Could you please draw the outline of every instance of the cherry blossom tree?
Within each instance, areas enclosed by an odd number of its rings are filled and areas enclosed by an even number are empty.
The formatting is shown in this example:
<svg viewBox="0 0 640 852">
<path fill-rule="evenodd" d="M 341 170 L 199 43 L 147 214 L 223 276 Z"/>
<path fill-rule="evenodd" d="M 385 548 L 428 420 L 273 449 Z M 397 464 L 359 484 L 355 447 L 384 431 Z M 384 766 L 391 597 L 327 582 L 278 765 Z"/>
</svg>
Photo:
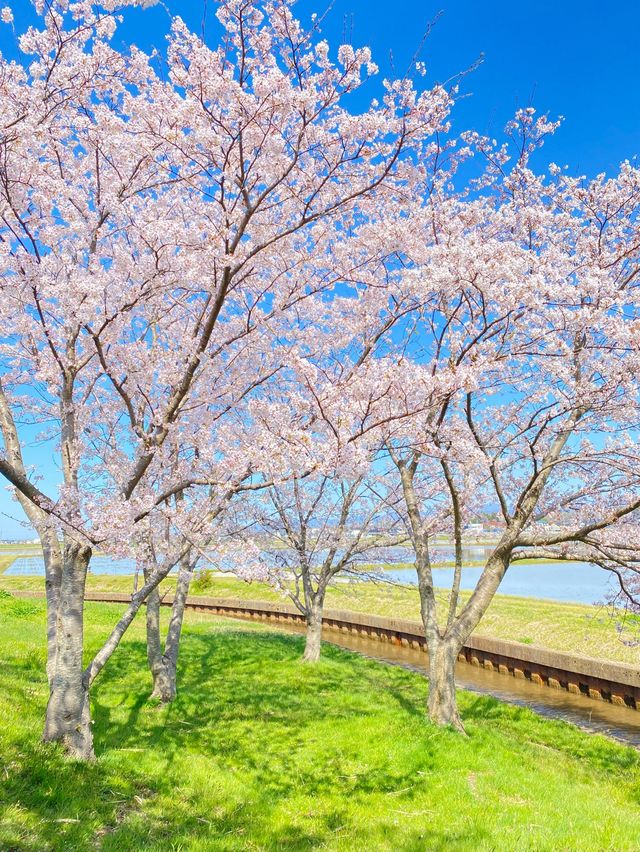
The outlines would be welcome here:
<svg viewBox="0 0 640 852">
<path fill-rule="evenodd" d="M 256 369 L 245 376 L 239 366 L 249 338 L 269 343 L 262 351 L 266 359 L 276 339 L 266 328 L 290 310 L 302 314 L 317 294 L 349 275 L 348 263 L 360 263 L 367 245 L 360 241 L 351 260 L 336 244 L 361 220 L 360 207 L 368 197 L 381 199 L 401 168 L 405 151 L 444 126 L 451 99 L 440 86 L 418 95 L 407 80 L 385 83 L 382 99 L 360 115 L 350 112 L 344 102 L 375 70 L 368 50 L 342 45 L 334 62 L 326 42 L 297 23 L 286 0 L 267 3 L 224 0 L 217 9 L 224 36 L 219 47 L 210 49 L 177 18 L 172 24 L 166 61 L 132 47 L 121 52 L 111 45 L 121 11 L 131 2 L 36 2 L 41 21 L 18 38 L 25 64 L 0 60 L 0 96 L 3 108 L 0 166 L 2 295 L 0 301 L 3 320 L 1 422 L 5 450 L 0 467 L 42 540 L 46 566 L 49 698 L 44 739 L 62 742 L 74 757 L 93 757 L 88 691 L 143 602 L 172 567 L 190 555 L 192 545 L 183 542 L 154 566 L 97 657 L 83 669 L 83 600 L 86 575 L 94 546 L 113 553 L 131 552 L 140 524 L 193 484 L 191 478 L 170 483 L 157 473 L 171 455 L 164 444 L 180 445 L 180 427 L 188 411 L 206 411 L 210 394 L 221 412 L 226 399 L 240 399 L 255 388 Z M 32 425 L 39 423 L 58 444 L 59 488 L 48 493 L 31 475 L 27 448 Z M 97 470 L 95 443 L 118 435 L 117 477 L 113 465 Z M 190 527 L 206 537 L 213 508 Z M 233 392 L 217 389 L 230 374 Z"/>
<path fill-rule="evenodd" d="M 534 556 L 560 559 L 584 559 L 610 568 L 621 558 L 624 530 L 636 524 L 640 497 L 637 442 L 638 372 L 636 281 L 640 267 L 640 171 L 626 163 L 612 179 L 574 180 L 552 166 L 550 178 L 532 172 L 530 159 L 553 125 L 525 110 L 507 128 L 518 148 L 513 166 L 506 166 L 512 150 L 475 137 L 468 140 L 489 164 L 471 196 L 422 202 L 406 228 L 402 262 L 391 275 L 395 304 L 414 304 L 403 336 L 387 337 L 383 355 L 374 365 L 381 382 L 373 386 L 371 363 L 360 380 L 367 407 L 381 423 L 381 410 L 390 418 L 384 429 L 385 449 L 404 492 L 406 525 L 411 534 L 429 659 L 429 715 L 433 721 L 463 729 L 456 705 L 454 665 L 461 647 L 478 625 L 512 562 Z M 479 509 L 497 506 L 502 516 L 502 533 L 490 551 L 476 588 L 463 600 L 460 594 L 463 530 Z M 448 602 L 441 613 L 432 569 L 434 533 L 448 530 L 455 548 L 456 568 Z"/>
<path fill-rule="evenodd" d="M 243 489 L 255 487 L 244 482 L 242 476 L 210 487 L 204 495 L 199 496 L 191 489 L 177 495 L 169 512 L 160 512 L 153 522 L 142 525 L 136 531 L 139 570 L 147 583 L 152 582 L 155 576 L 161 573 L 168 553 L 181 552 L 166 638 L 162 641 L 160 621 L 161 596 L 157 586 L 151 589 L 146 599 L 147 659 L 153 683 L 151 697 L 166 703 L 173 701 L 177 693 L 177 666 L 187 597 L 196 566 L 199 562 L 219 559 L 222 565 L 228 556 L 229 533 L 224 525 L 229 504 Z M 257 575 L 261 569 L 257 557 L 253 560 L 245 547 L 242 552 L 244 570 L 251 575 Z M 193 531 L 191 526 L 198 515 L 206 517 L 209 521 L 204 529 Z M 210 551 L 215 547 L 215 557 Z"/>
<path fill-rule="evenodd" d="M 233 406 L 233 415 L 216 429 L 221 412 L 208 402 L 208 417 L 195 406 L 198 416 L 194 423 L 188 415 L 181 423 L 180 444 L 157 472 L 167 480 L 164 484 L 155 482 L 155 494 L 163 497 L 162 501 L 136 523 L 133 540 L 137 563 L 135 592 L 140 574 L 147 583 L 160 573 L 168 554 L 181 552 L 166 639 L 162 642 L 160 624 L 161 595 L 158 586 L 152 589 L 146 600 L 147 657 L 153 681 L 152 697 L 167 703 L 175 699 L 177 691 L 177 665 L 186 601 L 196 564 L 213 564 L 218 568 L 231 563 L 235 568 L 242 559 L 240 571 L 255 578 L 263 571 L 256 549 L 252 559 L 252 546 L 249 542 L 239 550 L 230 509 L 235 499 L 266 488 L 269 484 L 259 469 L 264 450 L 247 415 L 238 404 Z M 207 518 L 207 525 L 202 526 L 202 518 Z"/>
<path fill-rule="evenodd" d="M 136 575 L 136 593 L 139 574 L 147 584 L 161 571 L 168 554 L 181 552 L 167 633 L 163 643 L 161 635 L 160 617 L 161 597 L 158 586 L 153 587 L 146 598 L 146 621 L 147 657 L 153 684 L 151 696 L 167 704 L 175 699 L 177 691 L 177 667 L 186 601 L 196 564 L 214 543 L 219 544 L 225 536 L 221 523 L 230 502 L 243 486 L 248 474 L 242 473 L 223 482 L 221 475 L 217 484 L 199 488 L 192 487 L 178 492 L 164 503 L 162 507 L 137 525 L 135 531 Z M 205 516 L 209 521 L 205 529 L 199 529 L 196 520 Z"/>
<path fill-rule="evenodd" d="M 369 563 L 386 559 L 390 547 L 407 539 L 404 535 L 399 538 L 389 529 L 396 518 L 389 507 L 392 499 L 381 477 L 376 477 L 372 469 L 351 474 L 338 468 L 292 478 L 286 482 L 270 486 L 258 501 L 254 500 L 248 509 L 252 529 L 258 529 L 262 543 L 262 558 L 265 562 L 270 582 L 287 596 L 305 617 L 307 625 L 306 642 L 303 658 L 305 662 L 315 662 L 320 658 L 324 601 L 328 588 L 338 575 L 344 579 L 361 577 L 376 570 Z"/>
</svg>

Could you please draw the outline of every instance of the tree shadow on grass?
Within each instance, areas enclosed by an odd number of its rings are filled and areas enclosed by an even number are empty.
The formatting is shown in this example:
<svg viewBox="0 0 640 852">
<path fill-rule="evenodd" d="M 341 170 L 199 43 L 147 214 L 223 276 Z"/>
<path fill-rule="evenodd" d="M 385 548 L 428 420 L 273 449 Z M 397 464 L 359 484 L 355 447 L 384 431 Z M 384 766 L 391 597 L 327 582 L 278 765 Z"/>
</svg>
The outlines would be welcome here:
<svg viewBox="0 0 640 852">
<path fill-rule="evenodd" d="M 181 649 L 178 699 L 167 708 L 148 702 L 151 684 L 144 641 L 126 640 L 94 686 L 93 705 L 98 763 L 90 767 L 67 762 L 56 747 L 37 745 L 27 732 L 14 745 L 18 758 L 2 791 L 5 803 L 19 803 L 29 819 L 16 818 L 15 834 L 0 834 L 0 846 L 23 848 L 115 849 L 220 848 L 310 849 L 333 841 L 349 818 L 349 805 L 356 800 L 361 808 L 381 794 L 392 794 L 368 826 L 357 828 L 358 848 L 393 848 L 398 814 L 396 794 L 406 789 L 403 807 L 425 808 L 425 790 L 415 780 L 434 771 L 452 733 L 437 731 L 426 722 L 423 700 L 427 692 L 416 688 L 416 675 L 331 646 L 322 647 L 324 659 L 315 667 L 301 664 L 302 637 L 251 629 L 189 629 Z M 428 811 L 418 827 L 403 826 L 402 849 L 477 848 L 486 838 L 484 825 L 476 821 L 461 833 L 430 828 Z M 537 736 L 529 711 L 505 706 L 486 696 L 465 696 L 462 702 L 465 719 L 478 725 L 488 720 L 515 732 L 521 745 L 526 730 Z M 397 759 L 362 738 L 394 739 L 397 723 L 415 731 L 416 753 Z M 36 675 L 31 660 L 20 674 L 24 683 Z M 313 809 L 318 812 L 307 816 L 295 811 L 301 801 Z"/>
<path fill-rule="evenodd" d="M 195 729 L 199 738 L 218 754 L 239 746 L 227 737 L 226 742 L 206 738 L 207 732 L 258 722 L 274 728 L 280 725 L 293 726 L 293 731 L 329 719 L 337 725 L 349 718 L 375 714 L 375 710 L 366 699 L 369 687 L 380 689 L 380 676 L 368 678 L 359 661 L 347 653 L 329 653 L 326 660 L 317 666 L 305 666 L 299 662 L 300 642 L 299 638 L 273 633 L 256 634 L 237 630 L 207 635 L 190 634 L 182 646 L 177 700 L 165 707 L 147 702 L 151 683 L 145 671 L 145 647 L 143 642 L 129 642 L 111 662 L 94 688 L 93 713 L 96 723 L 96 749 L 127 747 L 140 742 L 141 737 L 154 741 L 169 734 L 177 749 L 193 738 Z M 142 710 L 145 714 L 143 731 L 136 725 Z M 122 689 L 125 684 L 131 684 L 131 690 Z M 134 675 L 142 670 L 143 677 Z"/>
<path fill-rule="evenodd" d="M 416 718 L 424 715 L 419 704 L 410 699 L 410 675 L 400 670 L 383 667 L 338 649 L 327 648 L 324 661 L 314 667 L 300 663 L 301 638 L 278 634 L 231 630 L 211 635 L 190 634 L 182 649 L 178 699 L 168 707 L 140 705 L 139 695 L 114 707 L 103 702 L 102 693 L 112 694 L 112 686 L 124 683 L 128 671 L 144 664 L 144 643 L 130 643 L 94 693 L 94 714 L 97 729 L 96 748 L 126 748 L 143 742 L 160 750 L 168 767 L 185 747 L 196 748 L 213 758 L 252 771 L 264 791 L 282 795 L 294 790 L 303 781 L 307 791 L 315 793 L 336 783 L 330 775 L 317 772 L 313 766 L 299 765 L 296 758 L 307 750 L 317 728 L 339 730 L 343 727 L 377 715 L 378 705 L 370 697 L 386 691 L 386 700 Z M 394 772 L 386 779 L 377 773 L 361 777 L 351 788 L 366 791 L 394 788 L 408 779 L 403 772 Z M 142 725 L 137 725 L 142 710 L 144 718 Z"/>
<path fill-rule="evenodd" d="M 94 693 L 97 749 L 126 749 L 137 746 L 155 749 L 167 772 L 184 758 L 184 750 L 204 754 L 217 766 L 252 777 L 252 796 L 262 799 L 262 806 L 254 806 L 253 828 L 280 848 L 313 848 L 343 820 L 338 810 L 329 810 L 316 831 L 293 822 L 270 826 L 267 816 L 276 805 L 303 791 L 306 796 L 317 797 L 338 792 L 347 801 L 350 796 L 390 792 L 410 786 L 414 780 L 412 767 L 382 766 L 349 775 L 343 768 L 340 747 L 328 743 L 314 753 L 314 731 L 319 727 L 337 730 L 377 715 L 377 706 L 370 698 L 388 687 L 388 701 L 417 717 L 420 706 L 408 696 L 412 674 L 382 666 L 339 649 L 326 648 L 325 659 L 316 667 L 300 663 L 302 641 L 300 637 L 238 629 L 202 634 L 190 631 L 181 649 L 178 699 L 167 707 L 147 705 L 145 698 L 150 688 L 149 676 L 135 677 L 130 694 L 122 690 L 132 672 L 145 671 L 145 643 L 129 641 L 104 674 Z M 198 818 L 183 809 L 172 814 L 171 822 L 200 836 L 207 830 L 232 834 L 246 832 L 247 816 L 241 812 L 207 820 L 210 828 L 205 830 Z M 153 828 L 147 826 L 156 841 L 165 829 L 161 821 Z M 359 743 L 348 745 L 357 752 Z"/>
<path fill-rule="evenodd" d="M 118 809 L 125 802 L 130 801 L 144 788 L 98 763 L 83 763 L 67 760 L 58 746 L 40 743 L 32 735 L 13 739 L 14 752 L 11 760 L 5 765 L 0 787 L 0 849 L 86 849 L 87 835 L 99 824 L 117 819 Z"/>
<path fill-rule="evenodd" d="M 327 706 L 327 698 L 348 695 L 369 697 L 369 693 L 384 686 L 406 712 L 424 717 L 423 706 L 410 697 L 415 677 L 401 669 L 365 659 L 354 653 L 331 646 L 323 647 L 323 660 L 317 665 L 302 664 L 301 659 L 302 640 L 298 637 L 274 632 L 253 632 L 237 629 L 206 635 L 190 634 L 181 649 L 178 682 L 178 699 L 167 709 L 193 721 L 215 723 L 230 715 L 235 719 L 263 714 L 267 719 L 289 721 L 294 710 L 298 721 L 314 720 L 321 711 L 325 718 L 328 711 L 335 720 L 352 715 L 352 706 L 339 700 Z M 150 681 L 145 669 L 145 645 L 141 642 L 129 642 L 118 657 L 114 657 L 96 685 L 95 696 L 97 714 L 101 713 L 100 696 L 105 686 L 111 691 L 114 684 L 130 679 L 132 670 L 145 672 L 142 679 L 136 678 L 133 690 L 150 691 Z M 131 718 L 122 724 L 118 739 L 132 735 Z M 375 707 L 359 707 L 359 714 L 375 712 Z"/>
</svg>

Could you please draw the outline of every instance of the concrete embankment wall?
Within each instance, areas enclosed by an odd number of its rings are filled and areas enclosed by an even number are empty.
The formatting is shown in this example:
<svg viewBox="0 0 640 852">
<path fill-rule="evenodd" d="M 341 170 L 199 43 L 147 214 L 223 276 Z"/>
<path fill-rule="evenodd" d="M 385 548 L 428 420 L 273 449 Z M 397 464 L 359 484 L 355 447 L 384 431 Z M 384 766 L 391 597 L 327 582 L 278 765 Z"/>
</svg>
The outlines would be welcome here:
<svg viewBox="0 0 640 852">
<path fill-rule="evenodd" d="M 640 710 L 640 668 L 552 650 L 547 648 L 477 635 L 470 638 L 459 656 L 460 661 L 517 678 L 521 678 L 556 689 L 560 689 Z M 325 610 L 323 624 L 325 628 L 426 651 L 421 622 L 340 610 Z M 244 599 L 189 596 L 186 603 L 189 609 L 232 617 L 289 623 L 304 623 L 304 617 L 291 604 Z M 126 602 L 131 599 L 125 594 L 109 594 L 87 593 L 87 599 L 106 602 Z M 163 605 L 171 605 L 171 595 L 163 598 Z"/>
<path fill-rule="evenodd" d="M 590 698 L 640 710 L 640 667 L 561 652 L 538 646 L 475 635 L 470 638 L 458 656 L 461 662 L 557 689 L 563 689 L 576 694 L 584 694 Z M 323 620 L 323 628 L 426 651 L 421 622 L 372 615 L 358 612 L 326 609 Z M 291 604 L 246 599 L 188 596 L 186 605 L 189 609 L 223 616 L 286 623 L 305 623 L 302 614 Z M 85 599 L 104 603 L 126 603 L 131 600 L 128 594 L 87 592 Z M 43 597 L 44 593 L 16 591 L 12 594 L 21 597 Z M 171 606 L 173 596 L 165 595 L 162 601 L 163 606 Z"/>
</svg>

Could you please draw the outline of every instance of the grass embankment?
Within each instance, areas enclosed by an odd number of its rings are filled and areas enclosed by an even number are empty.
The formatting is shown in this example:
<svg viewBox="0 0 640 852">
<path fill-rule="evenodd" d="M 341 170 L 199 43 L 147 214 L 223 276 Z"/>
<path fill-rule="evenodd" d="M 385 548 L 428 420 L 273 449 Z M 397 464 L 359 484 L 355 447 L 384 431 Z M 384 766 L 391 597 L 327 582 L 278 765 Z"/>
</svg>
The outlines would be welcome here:
<svg viewBox="0 0 640 852">
<path fill-rule="evenodd" d="M 93 695 L 97 763 L 87 766 L 65 761 L 57 747 L 38 742 L 47 692 L 44 670 L 45 627 L 44 602 L 0 597 L 0 667 L 0 848 L 30 850 L 67 849 L 140 850 L 354 849 L 399 850 L 636 850 L 640 845 L 640 754 L 603 737 L 584 734 L 566 723 L 545 721 L 526 709 L 508 706 L 489 698 L 460 693 L 460 703 L 469 738 L 431 727 L 424 719 L 425 681 L 417 674 L 371 661 L 330 646 L 318 666 L 301 665 L 302 638 L 271 632 L 262 624 L 244 626 L 188 612 L 181 655 L 178 700 L 168 709 L 150 704 L 142 620 L 136 621 L 96 684 Z M 116 605 L 87 604 L 87 650 L 93 653 L 122 609 Z"/>
<path fill-rule="evenodd" d="M 0 552 L 8 552 L 12 553 L 23 552 L 32 552 L 36 555 L 42 555 L 42 548 L 40 544 L 35 542 L 5 542 L 0 544 Z"/>
<path fill-rule="evenodd" d="M 527 598 L 496 596 L 476 633 L 594 657 L 635 664 L 640 663 L 640 649 L 634 642 L 640 631 L 640 618 L 627 615 L 623 633 L 618 630 L 622 616 L 614 618 L 608 609 L 577 604 L 565 604 Z M 416 587 L 359 582 L 338 584 L 328 590 L 326 607 L 419 620 L 419 603 Z M 248 599 L 283 600 L 268 584 L 243 582 L 232 577 L 210 574 L 192 584 L 192 593 L 220 597 L 236 597 Z M 132 592 L 132 578 L 124 576 L 90 575 L 87 588 L 94 591 Z M 43 589 L 43 579 L 35 577 L 11 577 L 0 575 L 0 589 Z M 169 578 L 161 588 L 169 590 L 175 586 L 175 580 Z"/>
<path fill-rule="evenodd" d="M 2 575 L 5 570 L 13 563 L 15 556 L 3 555 L 0 550 L 0 575 Z"/>
</svg>

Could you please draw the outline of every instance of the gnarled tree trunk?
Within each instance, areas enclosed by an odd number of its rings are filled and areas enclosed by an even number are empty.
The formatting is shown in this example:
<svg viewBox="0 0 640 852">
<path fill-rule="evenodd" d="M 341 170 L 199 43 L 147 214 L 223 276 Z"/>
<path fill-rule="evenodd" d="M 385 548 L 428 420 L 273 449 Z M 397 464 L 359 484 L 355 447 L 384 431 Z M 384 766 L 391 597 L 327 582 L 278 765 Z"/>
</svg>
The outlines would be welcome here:
<svg viewBox="0 0 640 852">
<path fill-rule="evenodd" d="M 50 694 L 46 712 L 43 740 L 51 742 L 61 742 L 70 756 L 85 760 L 94 759 L 88 684 L 83 671 L 83 612 L 86 577 L 91 553 L 91 549 L 75 542 L 65 542 L 55 628 L 55 656 L 51 666 Z"/>
</svg>

